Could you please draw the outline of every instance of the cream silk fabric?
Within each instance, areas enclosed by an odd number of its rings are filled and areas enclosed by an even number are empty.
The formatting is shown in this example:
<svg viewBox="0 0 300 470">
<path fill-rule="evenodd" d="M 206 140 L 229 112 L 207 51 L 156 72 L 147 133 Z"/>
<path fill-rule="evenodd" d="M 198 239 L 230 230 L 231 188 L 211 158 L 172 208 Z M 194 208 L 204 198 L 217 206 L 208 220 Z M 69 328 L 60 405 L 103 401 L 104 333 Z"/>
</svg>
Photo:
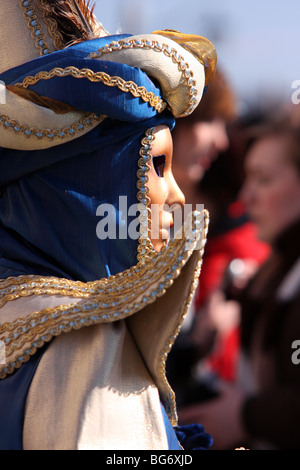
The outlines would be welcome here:
<svg viewBox="0 0 300 470">
<path fill-rule="evenodd" d="M 133 340 L 127 329 L 125 320 L 81 329 L 55 339 L 42 360 L 33 381 L 28 398 L 24 431 L 24 449 L 66 450 L 157 449 L 168 449 L 161 411 L 158 392 L 144 364 Z"/>
<path fill-rule="evenodd" d="M 0 73 L 23 64 L 40 56 L 41 52 L 32 34 L 32 31 L 29 27 L 29 21 L 25 17 L 26 9 L 21 7 L 21 1 L 9 0 L 1 0 L 1 12 L 2 16 L 0 33 L 1 45 Z M 35 13 L 40 20 L 41 31 L 45 36 L 49 52 L 55 51 L 52 39 L 48 35 L 47 27 L 42 20 L 41 12 L 37 9 L 34 9 Z M 14 46 L 12 51 L 12 37 Z"/>
<path fill-rule="evenodd" d="M 126 319 L 116 322 L 97 325 L 68 333 L 54 339 L 42 358 L 31 386 L 26 407 L 23 443 L 25 450 L 64 450 L 157 449 L 167 449 L 168 445 L 162 417 L 158 390 L 145 365 L 134 341 L 126 325 Z M 1 319 L 14 319 L 32 311 L 63 304 L 76 303 L 78 300 L 65 297 L 44 295 L 40 297 L 32 297 L 17 300 L 5 305 L 0 311 Z"/>
<path fill-rule="evenodd" d="M 31 385 L 26 405 L 23 443 L 25 450 L 48 450 L 65 449 L 69 450 L 154 449 L 163 450 L 168 448 L 160 401 L 162 400 L 172 422 L 176 424 L 176 413 L 173 393 L 166 380 L 164 367 L 167 354 L 173 342 L 183 318 L 194 290 L 193 274 L 199 261 L 199 255 L 196 250 L 182 270 L 181 274 L 167 290 L 165 294 L 139 312 L 123 320 L 91 326 L 66 333 L 54 338 L 40 362 Z M 42 295 L 23 298 L 6 303 L 0 310 L 1 322 L 12 321 L 29 313 L 62 304 L 80 303 L 80 300 L 69 297 Z M 181 303 L 178 299 L 188 299 Z"/>
</svg>

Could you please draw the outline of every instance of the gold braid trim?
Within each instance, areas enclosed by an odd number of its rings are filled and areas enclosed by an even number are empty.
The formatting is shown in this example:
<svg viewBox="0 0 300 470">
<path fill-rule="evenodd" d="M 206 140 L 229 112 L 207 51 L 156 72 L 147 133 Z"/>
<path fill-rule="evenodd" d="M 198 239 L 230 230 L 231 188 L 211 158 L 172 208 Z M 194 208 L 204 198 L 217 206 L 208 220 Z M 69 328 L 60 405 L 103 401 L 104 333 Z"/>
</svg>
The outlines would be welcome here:
<svg viewBox="0 0 300 470">
<path fill-rule="evenodd" d="M 148 103 L 157 111 L 160 113 L 168 106 L 159 97 L 155 96 L 153 92 L 147 92 L 146 88 L 142 86 L 138 86 L 134 81 L 126 81 L 120 77 L 116 76 L 111 76 L 104 72 L 95 72 L 90 69 L 79 69 L 72 66 L 64 68 L 54 68 L 50 71 L 42 71 L 34 76 L 27 76 L 22 83 L 18 83 L 17 86 L 21 86 L 25 88 L 36 84 L 41 80 L 48 80 L 57 77 L 64 77 L 71 76 L 80 79 L 87 79 L 92 82 L 100 82 L 109 87 L 116 87 L 122 91 L 127 93 L 131 93 L 134 97 L 139 98 Z"/>
<path fill-rule="evenodd" d="M 18 123 L 18 121 L 10 119 L 10 117 L 6 115 L 0 115 L 0 125 L 4 127 L 4 129 L 11 130 L 18 134 L 24 134 L 28 138 L 35 137 L 33 138 L 41 139 L 46 138 L 50 140 L 58 139 L 62 140 L 67 137 L 74 136 L 78 133 L 83 131 L 86 127 L 91 126 L 96 123 L 102 122 L 105 118 L 105 116 L 98 115 L 94 113 L 89 113 L 77 122 L 71 126 L 67 128 L 57 129 L 39 129 L 22 124 L 22 125 Z"/>
<path fill-rule="evenodd" d="M 37 47 L 40 51 L 40 55 L 47 55 L 50 51 L 47 43 L 45 34 L 42 31 L 41 25 L 39 22 L 38 16 L 36 14 L 33 6 L 31 0 L 21 0 L 21 7 L 24 11 L 24 16 L 27 21 L 29 29 L 32 31 L 31 35 L 35 42 Z"/>
<path fill-rule="evenodd" d="M 196 266 L 193 277 L 189 293 L 188 294 L 187 299 L 183 306 L 181 314 L 181 319 L 176 328 L 172 333 L 160 354 L 159 376 L 162 384 L 161 390 L 166 398 L 167 398 L 164 403 L 167 413 L 173 426 L 177 426 L 178 422 L 176 410 L 176 396 L 167 379 L 166 374 L 166 369 L 167 359 L 176 339 L 180 332 L 182 325 L 190 307 L 193 299 L 194 294 L 198 285 L 202 264 L 202 259 L 204 251 L 204 244 L 199 254 L 199 259 Z M 208 226 L 206 220 L 205 225 L 205 238 Z"/>
<path fill-rule="evenodd" d="M 178 276 L 194 251 L 199 250 L 199 260 L 201 260 L 205 242 L 208 223 L 208 215 L 205 210 L 201 215 L 204 221 L 199 222 L 199 213 L 193 213 L 183 228 L 181 238 L 177 237 L 164 246 L 159 253 L 153 252 L 144 265 L 139 263 L 135 266 L 117 275 L 97 281 L 87 283 L 51 277 L 29 276 L 21 276 L 0 281 L 0 295 L 1 307 L 10 301 L 33 295 L 60 295 L 80 299 L 77 303 L 44 309 L 0 326 L 0 339 L 5 345 L 6 364 L 0 366 L 0 378 L 4 378 L 18 368 L 25 362 L 40 348 L 54 337 L 66 332 L 95 324 L 116 321 L 126 318 L 141 310 L 164 294 Z M 176 330 L 169 343 L 162 352 L 162 357 L 166 355 L 176 334 Z M 201 246 L 197 247 L 200 240 Z"/>
<path fill-rule="evenodd" d="M 46 25 L 47 25 L 49 34 L 53 40 L 55 49 L 57 50 L 61 50 L 65 47 L 62 36 L 59 31 L 57 22 L 52 18 L 46 14 L 44 14 L 43 18 Z"/>
<path fill-rule="evenodd" d="M 138 190 L 137 198 L 139 202 L 139 209 L 140 213 L 139 217 L 140 227 L 140 232 L 137 258 L 140 263 L 145 263 L 150 255 L 151 258 L 154 250 L 151 240 L 151 218 L 150 199 L 148 195 L 149 191 L 149 187 L 147 186 L 148 178 L 147 174 L 150 169 L 149 163 L 151 158 L 152 143 L 155 138 L 153 134 L 155 128 L 151 128 L 146 131 L 145 136 L 142 140 L 142 146 L 139 153 L 140 157 L 138 164 L 139 168 L 137 174 L 138 179 L 137 186 Z"/>
<path fill-rule="evenodd" d="M 178 65 L 178 69 L 181 73 L 183 82 L 186 84 L 190 98 L 184 114 L 187 115 L 194 109 L 196 98 L 198 91 L 196 87 L 196 82 L 193 73 L 185 59 L 177 52 L 177 50 L 164 43 L 160 43 L 156 40 L 151 40 L 141 38 L 143 39 L 128 39 L 117 41 L 113 41 L 101 48 L 97 51 L 89 54 L 89 58 L 94 59 L 99 59 L 110 53 L 124 49 L 126 50 L 131 49 L 152 49 L 153 51 L 162 53 L 167 57 L 171 59 L 174 63 Z"/>
</svg>

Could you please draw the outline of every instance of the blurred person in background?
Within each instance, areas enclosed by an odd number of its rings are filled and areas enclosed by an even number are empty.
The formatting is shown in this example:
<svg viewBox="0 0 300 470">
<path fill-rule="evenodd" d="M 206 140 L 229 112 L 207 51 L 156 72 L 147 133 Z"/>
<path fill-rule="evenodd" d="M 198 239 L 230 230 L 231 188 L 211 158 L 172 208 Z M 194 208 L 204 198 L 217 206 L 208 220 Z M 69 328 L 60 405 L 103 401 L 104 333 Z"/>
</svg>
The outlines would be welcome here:
<svg viewBox="0 0 300 470">
<path fill-rule="evenodd" d="M 244 206 L 238 198 L 244 179 L 243 161 L 248 143 L 248 123 L 236 123 L 228 128 L 229 146 L 213 164 L 209 171 L 205 175 L 200 186 L 201 195 L 210 214 L 211 219 L 208 239 L 200 284 L 195 300 L 197 314 L 191 339 L 198 349 L 198 357 L 205 356 L 198 370 L 203 376 L 216 376 L 229 381 L 234 381 L 236 376 L 236 365 L 239 348 L 239 309 L 236 303 L 236 298 L 247 282 L 266 258 L 269 252 L 268 244 L 259 240 L 257 236 L 257 227 L 249 218 Z M 221 301 L 226 299 L 226 310 L 217 308 Z"/>
<path fill-rule="evenodd" d="M 190 210 L 195 210 L 198 204 L 203 204 L 203 198 L 199 189 L 205 173 L 219 154 L 227 149 L 229 144 L 227 129 L 227 125 L 236 119 L 236 100 L 232 89 L 223 73 L 218 66 L 213 79 L 205 93 L 200 104 L 196 109 L 191 120 L 189 115 L 178 121 L 172 133 L 174 142 L 172 167 L 174 176 L 185 197 L 185 217 Z M 179 335 L 168 358 L 167 365 L 167 375 L 176 395 L 176 400 L 179 407 L 190 401 L 195 388 L 192 370 L 199 355 L 191 341 L 191 329 L 194 321 L 195 309 L 195 295 Z"/>
<path fill-rule="evenodd" d="M 285 123 L 272 129 L 253 144 L 246 158 L 246 178 L 241 194 L 242 199 L 252 219 L 256 223 L 260 239 L 270 243 L 272 250 L 270 256 L 250 281 L 240 297 L 241 321 L 241 348 L 237 385 L 222 384 L 219 389 L 219 397 L 208 402 L 192 405 L 180 411 L 180 423 L 188 423 L 192 419 L 201 422 L 214 437 L 214 449 L 231 449 L 242 444 L 254 449 L 300 449 L 299 425 L 300 417 L 300 395 L 299 352 L 296 348 L 300 338 L 300 248 L 299 244 L 300 228 L 300 129 L 291 128 Z"/>
<path fill-rule="evenodd" d="M 225 315 L 216 318 L 215 309 L 211 308 L 220 294 L 220 290 L 212 296 L 215 289 L 228 283 L 229 264 L 235 260 L 243 260 L 244 271 L 242 275 L 248 277 L 266 256 L 266 245 L 258 241 L 254 224 L 249 221 L 241 204 L 236 201 L 243 179 L 242 157 L 245 150 L 245 141 L 244 133 L 237 125 L 236 99 L 224 73 L 218 69 L 216 74 L 194 116 L 182 119 L 177 123 L 173 132 L 174 146 L 173 172 L 186 197 L 186 204 L 191 204 L 194 210 L 197 204 L 203 204 L 210 214 L 210 225 L 205 255 L 203 262 L 200 284 L 182 330 L 168 359 L 168 377 L 176 392 L 177 402 L 179 407 L 208 398 L 215 394 L 214 385 L 211 380 L 216 375 L 232 380 L 235 375 L 235 368 L 239 339 L 236 310 L 233 302 Z M 199 360 L 205 367 L 200 379 L 195 376 L 195 369 L 199 369 Z M 209 375 L 206 370 L 208 362 L 202 362 L 213 348 L 213 354 L 209 362 Z"/>
<path fill-rule="evenodd" d="M 192 204 L 193 206 L 202 202 L 199 197 L 199 183 L 208 169 L 221 152 L 226 150 L 229 144 L 227 130 L 227 124 L 235 119 L 236 115 L 236 106 L 234 94 L 223 72 L 218 68 L 213 79 L 199 105 L 192 116 L 187 116 L 177 123 L 173 131 L 174 150 L 173 159 L 173 170 L 174 176 L 185 196 L 186 204 Z"/>
</svg>

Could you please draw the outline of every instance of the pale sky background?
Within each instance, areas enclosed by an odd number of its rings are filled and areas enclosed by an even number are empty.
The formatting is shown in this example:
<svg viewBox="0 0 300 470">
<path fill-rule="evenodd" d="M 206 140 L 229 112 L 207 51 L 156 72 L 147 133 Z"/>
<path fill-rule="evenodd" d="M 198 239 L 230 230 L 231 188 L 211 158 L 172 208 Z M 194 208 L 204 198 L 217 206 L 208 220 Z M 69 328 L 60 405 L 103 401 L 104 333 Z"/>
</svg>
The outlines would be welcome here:
<svg viewBox="0 0 300 470">
<path fill-rule="evenodd" d="M 257 103 L 267 105 L 276 101 L 290 104 L 293 91 L 292 84 L 294 80 L 300 80 L 300 2 L 296 0 L 194 0 L 150 0 L 146 2 L 141 0 L 97 0 L 95 14 L 110 34 L 121 33 L 139 34 L 148 33 L 157 29 L 175 29 L 183 32 L 203 35 L 212 41 L 217 49 L 219 66 L 224 70 L 237 95 L 242 110 Z"/>
</svg>

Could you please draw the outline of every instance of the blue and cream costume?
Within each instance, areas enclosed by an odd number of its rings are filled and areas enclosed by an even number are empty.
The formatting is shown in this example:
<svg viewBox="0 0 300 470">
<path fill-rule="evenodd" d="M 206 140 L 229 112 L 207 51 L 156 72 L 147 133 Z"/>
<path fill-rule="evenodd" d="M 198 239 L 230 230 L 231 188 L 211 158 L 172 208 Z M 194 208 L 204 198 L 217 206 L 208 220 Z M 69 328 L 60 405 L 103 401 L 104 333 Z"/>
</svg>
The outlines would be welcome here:
<svg viewBox="0 0 300 470">
<path fill-rule="evenodd" d="M 17 58 L 15 64 L 2 62 L 0 79 L 7 86 L 6 105 L 1 105 L 0 142 L 0 339 L 5 347 L 5 363 L 0 365 L 0 449 L 181 449 L 173 428 L 177 423 L 174 395 L 165 378 L 164 366 L 167 354 L 178 332 L 197 283 L 207 227 L 207 215 L 202 213 L 204 224 L 198 229 L 199 217 L 195 215 L 189 235 L 168 242 L 159 253 L 154 252 L 149 237 L 122 237 L 102 239 L 96 236 L 97 208 L 104 203 L 115 207 L 117 232 L 131 223 L 119 207 L 120 196 L 127 196 L 127 205 L 140 204 L 139 225 L 144 228 L 148 223 L 147 173 L 154 127 L 163 123 L 173 129 L 176 117 L 191 112 L 201 98 L 203 85 L 199 92 L 197 79 L 188 68 L 189 53 L 171 39 L 157 35 L 141 37 L 126 35 L 108 36 L 97 22 L 99 37 L 58 49 L 58 31 L 43 13 L 43 1 L 3 1 L 24 28 L 23 42 L 32 42 L 27 62 Z M 149 70 L 135 65 L 136 55 L 155 53 L 177 67 L 180 82 L 188 91 L 182 110 L 175 99 L 175 111 L 166 99 L 165 84 L 150 78 Z M 65 103 L 66 109 L 58 114 L 49 104 Z M 204 433 L 198 447 L 204 446 L 209 439 Z M 34 100 L 47 97 L 46 104 Z"/>
</svg>

